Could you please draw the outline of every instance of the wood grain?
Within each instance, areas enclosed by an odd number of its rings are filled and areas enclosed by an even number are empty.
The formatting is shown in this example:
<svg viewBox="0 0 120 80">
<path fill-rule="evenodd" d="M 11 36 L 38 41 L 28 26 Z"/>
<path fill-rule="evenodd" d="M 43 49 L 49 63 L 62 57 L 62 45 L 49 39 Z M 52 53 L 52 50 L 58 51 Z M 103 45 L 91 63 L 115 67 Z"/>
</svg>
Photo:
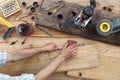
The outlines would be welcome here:
<svg viewBox="0 0 120 80">
<path fill-rule="evenodd" d="M 115 70 L 117 69 L 108 68 L 103 66 L 99 66 L 101 67 L 95 68 L 82 70 L 76 71 L 72 71 L 68 72 L 68 76 L 71 76 L 81 78 L 87 78 L 92 79 L 105 80 L 120 80 L 120 76 L 119 78 L 120 74 L 120 70 Z M 83 75 L 79 76 L 80 72 L 82 74 Z"/>
<path fill-rule="evenodd" d="M 102 55 L 105 57 L 100 57 L 100 63 L 103 62 L 104 66 L 107 66 L 104 68 L 98 69 L 94 68 L 92 71 L 88 69 L 86 70 L 86 74 L 87 74 L 87 70 L 89 74 L 89 71 L 93 72 L 95 70 L 99 70 L 101 72 L 105 73 L 105 75 L 109 76 L 113 75 L 112 76 L 116 78 L 112 79 L 109 80 L 112 80 L 119 79 L 119 72 L 117 71 L 120 67 L 119 66 L 120 52 L 120 48 L 119 46 L 115 46 L 99 42 L 86 39 L 79 37 L 80 44 L 81 44 L 85 43 L 93 45 L 93 44 L 97 46 L 96 48 L 97 48 L 99 56 Z M 35 56 L 31 58 L 16 62 L 8 63 L 5 68 L 0 69 L 0 72 L 13 75 L 18 75 L 25 72 L 32 73 L 30 72 L 35 73 L 39 71 L 37 70 L 39 70 L 45 66 L 55 58 L 50 56 L 56 56 L 59 54 L 50 53 L 49 55 L 46 51 L 46 53 L 42 53 Z M 9 51 L 13 50 L 16 47 L 18 49 L 28 48 L 28 46 L 31 47 L 35 47 L 34 45 L 30 45 L 32 44 L 28 42 L 30 41 L 26 41 L 26 44 L 23 46 L 21 46 L 21 41 L 23 41 L 24 37 L 22 37 L 16 34 L 16 32 L 15 32 L 10 36 L 19 36 L 15 38 L 10 37 L 9 40 L 5 41 L 2 40 L 2 38 L 0 38 L 0 51 L 8 50 Z M 110 13 L 106 11 L 103 11 L 103 13 L 106 12 L 113 15 L 113 16 L 117 16 L 114 14 L 119 14 L 120 12 L 120 5 L 119 0 L 114 1 L 112 0 L 97 0 L 97 6 L 100 6 L 96 8 L 98 9 L 102 9 L 103 6 L 107 6 L 111 5 L 111 3 L 115 6 L 112 12 Z M 23 1 L 27 2 L 27 4 L 28 6 L 32 4 L 35 1 L 41 2 L 41 0 L 19 0 L 20 4 L 22 8 L 22 15 L 19 15 L 18 18 L 19 18 L 26 15 L 27 14 L 29 10 L 25 10 L 27 9 L 24 7 L 23 8 L 21 4 Z M 53 37 L 74 37 L 75 36 L 71 35 L 56 31 L 57 30 L 53 30 L 46 28 L 45 28 L 46 30 L 56 36 Z M 54 76 L 49 80 L 64 80 L 62 79 L 69 80 L 80 80 L 82 79 L 64 77 L 63 75 L 56 75 L 58 76 Z M 71 3 L 77 3 L 83 5 L 89 5 L 89 0 L 64 0 Z M 40 42 L 41 40 L 42 42 L 41 37 L 49 37 L 49 36 L 38 30 L 36 31 L 35 29 L 35 33 L 34 33 L 30 36 L 39 36 Z M 19 40 L 17 39 L 21 38 L 18 43 L 14 46 L 7 47 L 13 40 Z M 2 36 L 5 31 L 3 31 L 7 29 L 8 28 L 0 26 L 0 36 Z M 15 22 L 14 18 L 18 13 L 6 19 L 14 23 Z M 25 20 L 31 22 L 36 22 L 34 21 L 30 20 L 31 16 L 29 16 L 21 20 Z M 106 78 L 107 77 L 102 74 L 96 77 L 99 78 L 100 76 L 104 78 Z M 96 74 L 99 74 L 97 73 L 91 73 L 88 75 L 93 74 L 93 77 L 91 78 L 95 77 Z M 44 44 L 40 44 L 33 42 L 35 45 L 40 46 Z M 41 63 L 39 66 L 36 66 L 37 63 Z M 30 37 L 28 37 L 28 39 L 33 39 Z M 109 73 L 108 75 L 106 72 L 106 70 Z M 63 43 L 60 45 L 63 46 Z M 112 74 L 116 74 L 115 76 Z M 0 16 L 2 16 L 1 13 Z M 18 25 L 17 23 L 16 27 Z M 43 60 L 40 59 L 42 58 Z M 33 66 L 35 67 L 30 67 Z M 87 75 L 85 76 L 88 77 Z M 107 80 L 110 78 L 106 79 Z M 2 35 L 1 33 L 2 31 Z M 72 39 L 74 38 L 70 38 Z M 62 74 L 64 74 L 63 72 Z M 48 41 L 49 43 L 49 40 Z M 76 74 L 76 71 L 75 72 Z M 77 74 L 78 76 L 78 73 Z"/>
<path fill-rule="evenodd" d="M 13 37 L 11 38 L 7 41 L 6 42 L 6 43 L 1 41 L 0 39 L 0 43 L 1 42 L 0 46 L 3 46 L 0 48 L 0 52 L 2 50 L 7 51 L 11 51 L 16 49 L 20 49 L 29 48 L 38 47 L 44 45 L 46 43 L 51 42 L 55 42 L 59 47 L 63 47 L 64 45 L 67 41 L 68 40 L 75 40 L 82 46 L 79 46 L 78 51 L 76 56 L 70 59 L 69 59 L 62 64 L 58 69 L 57 72 L 58 72 L 77 69 L 82 69 L 86 68 L 95 67 L 99 65 L 99 62 L 97 54 L 96 46 L 94 44 L 90 44 L 83 41 L 82 43 L 81 40 L 82 39 L 76 38 L 44 38 L 30 37 L 28 38 L 25 45 L 23 46 L 20 45 L 20 42 L 24 39 L 20 37 Z M 60 51 L 57 51 L 48 53 L 42 53 L 35 56 L 31 58 L 15 62 L 9 63 L 4 66 L 4 68 L 2 68 L 1 67 L 0 72 L 3 73 L 14 75 L 24 73 L 34 73 L 38 72 L 38 71 L 49 63 L 58 55 L 59 55 Z M 16 45 L 9 45 L 10 42 L 16 40 L 18 40 L 18 44 L 17 42 Z M 12 73 L 13 72 L 15 73 Z"/>
</svg>

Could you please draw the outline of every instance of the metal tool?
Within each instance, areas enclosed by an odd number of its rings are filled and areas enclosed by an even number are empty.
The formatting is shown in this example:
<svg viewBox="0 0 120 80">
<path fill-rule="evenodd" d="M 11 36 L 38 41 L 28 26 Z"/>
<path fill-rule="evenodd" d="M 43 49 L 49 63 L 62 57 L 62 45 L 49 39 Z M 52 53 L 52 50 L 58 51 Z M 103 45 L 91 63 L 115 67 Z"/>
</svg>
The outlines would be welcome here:
<svg viewBox="0 0 120 80">
<path fill-rule="evenodd" d="M 51 10 L 53 10 L 50 12 L 55 13 L 63 7 L 66 5 L 62 3 L 61 4 L 47 8 L 45 9 L 46 11 Z"/>
<path fill-rule="evenodd" d="M 95 7 L 96 7 L 96 1 L 94 0 L 90 0 L 90 6 L 88 6 L 83 9 L 75 20 L 74 23 L 76 26 L 76 28 L 86 27 L 91 20 L 93 16 Z"/>
<path fill-rule="evenodd" d="M 3 34 L 3 39 L 6 40 L 10 35 L 14 29 L 14 25 L 9 22 L 3 18 L 1 16 L 0 18 L 0 22 L 3 24 L 8 27 L 8 29 L 4 35 Z"/>
<path fill-rule="evenodd" d="M 33 6 L 37 8 L 38 6 L 39 8 L 39 6 L 38 2 L 33 2 Z"/>
<path fill-rule="evenodd" d="M 39 10 L 41 9 L 43 4 L 45 0 L 42 0 L 40 5 Z"/>
<path fill-rule="evenodd" d="M 21 45 L 25 44 L 25 42 L 27 39 L 26 37 L 21 43 Z"/>
<path fill-rule="evenodd" d="M 104 36 L 108 36 L 112 34 L 120 31 L 120 18 L 112 20 L 110 20 L 104 19 L 98 22 L 97 27 L 96 25 L 96 30 L 100 35 Z"/>
<path fill-rule="evenodd" d="M 64 7 L 65 4 L 61 4 L 60 6 L 52 11 L 52 13 L 55 13 L 63 7 Z"/>
<path fill-rule="evenodd" d="M 10 45 L 14 45 L 19 41 L 17 40 L 12 42 L 11 41 Z"/>
<path fill-rule="evenodd" d="M 53 37 L 53 35 L 45 30 L 46 29 L 41 28 L 39 24 L 36 24 L 35 27 L 45 33 L 51 37 Z"/>
</svg>

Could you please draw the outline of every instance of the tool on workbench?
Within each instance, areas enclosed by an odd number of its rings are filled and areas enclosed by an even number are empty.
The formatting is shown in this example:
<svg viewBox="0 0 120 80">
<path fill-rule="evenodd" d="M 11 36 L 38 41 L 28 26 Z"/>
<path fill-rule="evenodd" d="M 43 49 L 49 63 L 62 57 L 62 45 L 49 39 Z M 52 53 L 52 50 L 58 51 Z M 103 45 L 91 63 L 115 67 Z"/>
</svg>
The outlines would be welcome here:
<svg viewBox="0 0 120 80">
<path fill-rule="evenodd" d="M 1 5 L 0 3 L 0 7 L 1 11 L 5 18 L 10 16 L 20 11 L 21 9 L 21 8 L 17 0 L 5 0 Z"/>
<path fill-rule="evenodd" d="M 36 24 L 35 27 L 45 33 L 51 37 L 53 37 L 53 35 L 44 29 L 38 24 Z"/>
<path fill-rule="evenodd" d="M 36 11 L 35 7 L 31 7 L 30 10 L 31 12 L 35 12 Z"/>
<path fill-rule="evenodd" d="M 42 0 L 39 8 L 39 12 L 42 8 L 42 6 L 45 0 Z"/>
<path fill-rule="evenodd" d="M 34 30 L 34 29 L 31 23 L 29 23 L 25 21 L 25 23 L 22 23 L 19 25 L 18 26 L 16 29 L 17 33 L 22 36 L 28 36 L 32 34 Z"/>
<path fill-rule="evenodd" d="M 96 27 L 96 31 L 101 35 L 104 36 L 108 36 L 112 34 L 120 31 L 120 18 L 112 20 L 110 20 L 104 19 L 98 22 Z"/>
<path fill-rule="evenodd" d="M 33 2 L 33 6 L 30 8 L 31 12 L 35 12 L 37 7 L 39 7 L 39 6 L 38 2 Z"/>
<path fill-rule="evenodd" d="M 8 27 L 8 29 L 3 36 L 3 39 L 6 40 L 10 35 L 14 29 L 14 25 L 9 22 L 3 18 L 1 16 L 0 18 L 0 23 L 1 23 Z"/>
<path fill-rule="evenodd" d="M 18 43 L 18 40 L 17 40 L 12 42 L 11 41 L 10 45 L 15 45 L 17 41 Z"/>
<path fill-rule="evenodd" d="M 51 13 L 55 13 L 63 7 L 66 5 L 62 3 L 61 4 L 47 8 L 45 9 L 46 11 L 51 10 Z"/>
<path fill-rule="evenodd" d="M 39 6 L 38 2 L 33 2 L 33 6 L 37 8 L 38 6 L 39 8 Z"/>
<path fill-rule="evenodd" d="M 83 9 L 75 20 L 74 23 L 76 26 L 76 28 L 86 27 L 88 24 L 92 19 L 94 12 L 94 10 L 96 6 L 96 0 L 90 0 L 90 6 L 88 6 Z"/>
<path fill-rule="evenodd" d="M 23 19 L 24 18 L 28 17 L 34 14 L 37 10 L 37 9 L 39 6 L 38 2 L 33 2 L 33 4 L 25 8 L 28 9 L 29 9 L 28 14 L 18 19 L 19 20 Z M 25 2 L 22 3 L 23 6 L 28 4 Z M 31 18 L 32 20 L 34 19 L 32 18 Z"/>
<path fill-rule="evenodd" d="M 26 40 L 28 39 L 26 37 L 21 43 L 21 45 L 24 45 Z"/>
</svg>

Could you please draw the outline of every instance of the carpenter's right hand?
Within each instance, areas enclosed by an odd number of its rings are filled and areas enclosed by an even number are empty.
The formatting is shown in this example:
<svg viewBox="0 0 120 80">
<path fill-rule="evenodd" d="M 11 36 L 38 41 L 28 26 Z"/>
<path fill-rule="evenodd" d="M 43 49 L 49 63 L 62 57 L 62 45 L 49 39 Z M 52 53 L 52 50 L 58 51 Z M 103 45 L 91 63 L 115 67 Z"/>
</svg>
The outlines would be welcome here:
<svg viewBox="0 0 120 80">
<path fill-rule="evenodd" d="M 64 59 L 70 58 L 76 55 L 77 49 L 77 44 L 73 44 L 73 45 L 67 47 L 68 43 L 67 42 L 62 50 L 61 54 L 59 55 L 63 57 L 61 58 L 66 58 Z"/>
</svg>

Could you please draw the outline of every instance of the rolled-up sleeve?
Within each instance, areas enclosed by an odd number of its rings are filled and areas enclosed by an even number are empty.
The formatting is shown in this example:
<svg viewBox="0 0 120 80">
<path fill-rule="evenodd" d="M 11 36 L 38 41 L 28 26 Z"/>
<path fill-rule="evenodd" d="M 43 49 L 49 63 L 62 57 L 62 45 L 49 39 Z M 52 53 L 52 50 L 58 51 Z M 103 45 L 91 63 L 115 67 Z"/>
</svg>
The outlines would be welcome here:
<svg viewBox="0 0 120 80">
<path fill-rule="evenodd" d="M 20 76 L 15 76 L 13 77 L 8 75 L 2 74 L 0 74 L 0 80 L 35 80 L 35 76 L 32 74 L 23 74 Z"/>
<path fill-rule="evenodd" d="M 2 67 L 6 62 L 7 56 L 7 52 L 0 52 L 0 67 Z"/>
</svg>

